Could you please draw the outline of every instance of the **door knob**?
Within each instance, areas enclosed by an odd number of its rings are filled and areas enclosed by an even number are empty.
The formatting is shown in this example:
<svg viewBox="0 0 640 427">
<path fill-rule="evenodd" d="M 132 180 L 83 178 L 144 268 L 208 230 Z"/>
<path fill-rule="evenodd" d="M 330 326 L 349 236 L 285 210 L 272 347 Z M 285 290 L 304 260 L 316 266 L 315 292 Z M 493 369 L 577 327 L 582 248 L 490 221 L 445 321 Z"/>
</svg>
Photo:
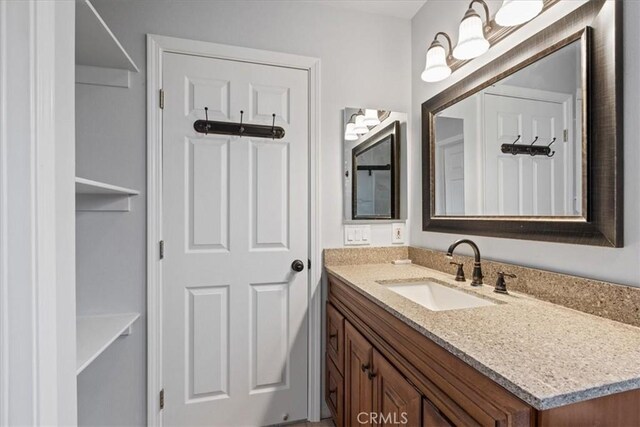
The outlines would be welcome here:
<svg viewBox="0 0 640 427">
<path fill-rule="evenodd" d="M 296 272 L 300 272 L 303 271 L 304 267 L 304 263 L 300 260 L 294 260 L 291 265 L 292 270 Z"/>
</svg>

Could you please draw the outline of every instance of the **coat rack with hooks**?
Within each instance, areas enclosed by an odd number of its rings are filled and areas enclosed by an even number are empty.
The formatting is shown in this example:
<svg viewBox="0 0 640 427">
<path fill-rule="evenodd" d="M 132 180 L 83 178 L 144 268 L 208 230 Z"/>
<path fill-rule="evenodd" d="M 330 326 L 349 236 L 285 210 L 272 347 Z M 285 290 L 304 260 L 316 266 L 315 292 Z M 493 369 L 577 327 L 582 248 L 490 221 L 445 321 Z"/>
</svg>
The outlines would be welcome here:
<svg viewBox="0 0 640 427">
<path fill-rule="evenodd" d="M 521 137 L 519 134 L 513 143 L 505 144 L 501 145 L 501 153 L 516 155 L 521 154 L 526 154 L 533 156 L 544 155 L 548 157 L 553 157 L 556 152 L 551 150 L 551 145 L 555 143 L 556 137 L 552 138 L 548 145 L 535 145 L 539 139 L 538 135 L 530 144 L 517 144 Z"/>
<path fill-rule="evenodd" d="M 195 131 L 206 135 L 211 134 L 216 134 L 265 138 L 277 139 L 281 139 L 285 136 L 285 132 L 284 128 L 275 125 L 276 114 L 272 113 L 272 126 L 243 123 L 243 117 L 244 111 L 240 111 L 240 123 L 213 121 L 208 121 L 208 107 L 205 107 L 205 120 L 195 120 L 194 125 Z"/>
</svg>

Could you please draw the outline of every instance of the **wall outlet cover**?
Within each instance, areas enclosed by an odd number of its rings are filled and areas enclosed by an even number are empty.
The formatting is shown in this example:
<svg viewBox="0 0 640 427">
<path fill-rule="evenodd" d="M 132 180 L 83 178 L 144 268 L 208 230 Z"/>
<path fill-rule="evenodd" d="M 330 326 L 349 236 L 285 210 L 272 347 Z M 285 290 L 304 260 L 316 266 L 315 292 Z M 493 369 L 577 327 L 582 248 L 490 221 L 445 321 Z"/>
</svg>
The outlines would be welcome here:
<svg viewBox="0 0 640 427">
<path fill-rule="evenodd" d="M 392 243 L 395 244 L 403 244 L 405 241 L 405 224 L 403 223 L 393 223 L 392 226 Z"/>
</svg>

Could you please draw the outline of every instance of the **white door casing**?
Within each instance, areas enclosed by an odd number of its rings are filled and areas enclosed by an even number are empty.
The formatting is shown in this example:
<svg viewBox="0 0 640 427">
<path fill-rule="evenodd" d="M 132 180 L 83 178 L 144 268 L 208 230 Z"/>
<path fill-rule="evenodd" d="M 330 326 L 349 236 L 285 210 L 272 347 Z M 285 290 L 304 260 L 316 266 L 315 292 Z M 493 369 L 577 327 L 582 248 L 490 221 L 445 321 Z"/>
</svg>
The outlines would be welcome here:
<svg viewBox="0 0 640 427">
<path fill-rule="evenodd" d="M 165 54 L 163 70 L 165 98 L 163 133 L 163 224 L 165 247 L 163 266 L 163 371 L 165 395 L 164 417 L 166 425 L 264 425 L 307 417 L 307 331 L 308 277 L 306 272 L 294 273 L 290 266 L 294 259 L 308 260 L 308 73 L 303 70 L 178 54 Z M 193 121 L 204 118 L 204 106 L 209 108 L 209 120 L 239 121 L 242 109 L 244 123 L 271 124 L 272 113 L 276 113 L 276 125 L 285 127 L 286 135 L 282 140 L 199 134 L 193 130 Z"/>
<path fill-rule="evenodd" d="M 498 94 L 484 93 L 484 134 L 486 163 L 485 172 L 485 189 L 496 189 L 485 193 L 484 215 L 496 215 L 572 216 L 580 214 L 574 211 L 575 203 L 573 137 L 570 98 L 564 101 L 536 99 Z M 536 145 L 548 145 L 556 137 L 551 147 L 555 153 L 554 157 L 504 154 L 500 150 L 501 144 L 514 142 L 520 134 L 519 144 L 530 144 L 537 138 Z M 568 136 L 567 141 L 563 139 L 565 128 Z"/>
</svg>

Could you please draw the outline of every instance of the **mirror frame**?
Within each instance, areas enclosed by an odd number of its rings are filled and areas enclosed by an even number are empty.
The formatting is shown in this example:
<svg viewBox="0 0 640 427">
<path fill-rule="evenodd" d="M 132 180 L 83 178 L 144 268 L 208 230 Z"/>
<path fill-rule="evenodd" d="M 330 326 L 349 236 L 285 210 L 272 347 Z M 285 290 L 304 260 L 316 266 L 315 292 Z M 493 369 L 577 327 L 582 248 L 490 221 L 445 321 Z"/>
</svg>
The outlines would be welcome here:
<svg viewBox="0 0 640 427">
<path fill-rule="evenodd" d="M 400 215 L 400 202 L 399 198 L 400 192 L 400 170 L 401 166 L 400 149 L 400 122 L 396 120 L 352 149 L 352 216 L 352 220 L 399 219 Z M 356 162 L 357 155 L 366 151 L 372 148 L 379 143 L 388 138 L 391 137 L 391 157 L 390 162 L 392 170 L 391 175 L 391 212 L 389 216 L 357 215 L 357 171 L 354 167 Z"/>
<path fill-rule="evenodd" d="M 623 247 L 623 189 L 622 28 L 622 0 L 591 0 L 566 16 L 422 104 L 422 163 L 423 231 L 489 236 L 507 238 L 617 247 Z M 586 106 L 583 125 L 583 182 L 587 184 L 582 193 L 588 198 L 583 203 L 582 217 L 449 216 L 435 216 L 435 159 L 432 151 L 435 144 L 434 119 L 437 112 L 479 91 L 579 39 L 583 40 L 587 55 L 582 55 Z"/>
</svg>

